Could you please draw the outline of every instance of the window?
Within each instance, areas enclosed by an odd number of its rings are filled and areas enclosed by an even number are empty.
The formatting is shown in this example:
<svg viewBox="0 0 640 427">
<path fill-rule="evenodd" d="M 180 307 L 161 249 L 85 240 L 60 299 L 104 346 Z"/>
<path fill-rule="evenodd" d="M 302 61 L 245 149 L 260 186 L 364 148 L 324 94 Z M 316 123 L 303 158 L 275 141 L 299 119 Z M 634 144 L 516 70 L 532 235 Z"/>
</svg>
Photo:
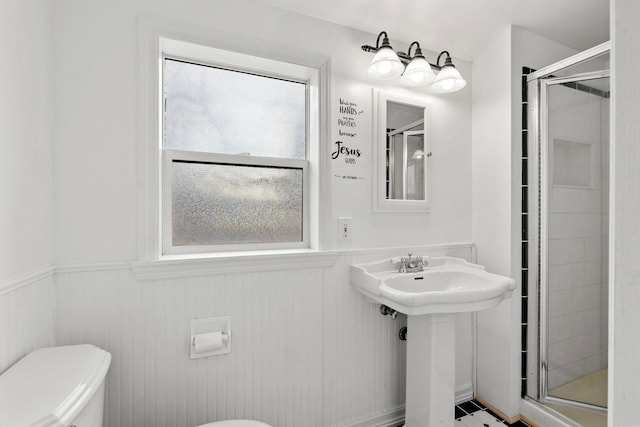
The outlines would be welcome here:
<svg viewBox="0 0 640 427">
<path fill-rule="evenodd" d="M 317 127 L 317 98 L 313 89 L 317 82 L 317 71 L 311 68 L 205 47 L 172 42 L 162 52 L 162 147 L 163 157 L 161 170 L 162 190 L 162 245 L 164 254 L 173 254 L 244 250 L 300 248 L 309 247 L 309 164 L 313 147 L 312 129 Z"/>
</svg>

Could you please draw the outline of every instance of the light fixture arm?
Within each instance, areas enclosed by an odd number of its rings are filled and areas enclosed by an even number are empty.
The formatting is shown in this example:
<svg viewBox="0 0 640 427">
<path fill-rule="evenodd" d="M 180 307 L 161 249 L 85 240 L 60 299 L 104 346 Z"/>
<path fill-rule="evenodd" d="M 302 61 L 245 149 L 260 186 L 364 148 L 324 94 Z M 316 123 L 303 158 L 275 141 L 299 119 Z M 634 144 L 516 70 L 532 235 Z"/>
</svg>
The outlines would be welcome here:
<svg viewBox="0 0 640 427">
<path fill-rule="evenodd" d="M 380 48 L 388 46 L 390 47 L 390 45 L 386 31 L 381 31 L 377 38 L 376 45 L 376 49 L 380 49 Z M 380 44 L 380 38 L 384 35 L 383 42 L 381 46 Z"/>
<path fill-rule="evenodd" d="M 451 57 L 448 51 L 443 51 L 438 55 L 436 63 L 439 69 L 443 68 L 445 66 L 451 66 L 455 67 L 452 62 Z M 440 62 L 441 57 L 445 54 L 446 54 L 445 62 L 441 67 Z"/>
<path fill-rule="evenodd" d="M 424 57 L 421 50 L 419 43 L 420 42 L 415 41 L 411 43 L 407 51 L 407 56 L 412 59 L 411 54 L 411 50 L 413 46 L 416 46 L 416 48 L 414 52 L 414 56 L 413 57 Z"/>
</svg>

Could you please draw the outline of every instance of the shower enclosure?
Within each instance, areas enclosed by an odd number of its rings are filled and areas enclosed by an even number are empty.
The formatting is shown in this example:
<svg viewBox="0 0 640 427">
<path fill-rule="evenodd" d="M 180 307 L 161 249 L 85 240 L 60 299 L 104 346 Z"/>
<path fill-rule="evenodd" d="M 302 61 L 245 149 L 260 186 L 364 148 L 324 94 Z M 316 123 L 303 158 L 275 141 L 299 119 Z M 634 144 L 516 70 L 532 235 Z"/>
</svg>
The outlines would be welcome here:
<svg viewBox="0 0 640 427">
<path fill-rule="evenodd" d="M 568 407 L 574 410 L 606 411 L 607 397 L 607 356 L 609 208 L 609 44 L 605 43 L 568 59 L 531 73 L 527 78 L 527 154 L 529 163 L 523 172 L 526 176 L 523 194 L 528 204 L 527 216 L 528 256 L 523 262 L 530 288 L 523 309 L 528 314 L 526 344 L 527 369 L 525 393 L 530 397 L 555 409 Z M 572 411 L 562 412 L 571 417 Z"/>
</svg>

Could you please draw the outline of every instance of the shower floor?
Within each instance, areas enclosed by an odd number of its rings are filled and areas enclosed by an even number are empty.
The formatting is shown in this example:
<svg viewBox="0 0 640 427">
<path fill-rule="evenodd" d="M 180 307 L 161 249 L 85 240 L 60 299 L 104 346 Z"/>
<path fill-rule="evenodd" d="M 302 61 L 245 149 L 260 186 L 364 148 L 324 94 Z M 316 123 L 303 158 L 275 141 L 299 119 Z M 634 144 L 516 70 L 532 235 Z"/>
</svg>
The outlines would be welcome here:
<svg viewBox="0 0 640 427">
<path fill-rule="evenodd" d="M 607 406 L 607 389 L 608 371 L 604 369 L 561 386 L 550 391 L 549 395 L 555 397 L 605 407 Z M 606 427 L 607 423 L 607 419 L 606 414 L 586 409 L 552 403 L 546 403 L 546 405 L 555 410 L 581 424 L 585 427 Z"/>
<path fill-rule="evenodd" d="M 602 370 L 578 379 L 556 388 L 549 392 L 549 396 L 575 401 L 586 403 L 598 406 L 606 407 L 608 395 L 607 392 L 608 370 L 604 369 Z"/>
</svg>

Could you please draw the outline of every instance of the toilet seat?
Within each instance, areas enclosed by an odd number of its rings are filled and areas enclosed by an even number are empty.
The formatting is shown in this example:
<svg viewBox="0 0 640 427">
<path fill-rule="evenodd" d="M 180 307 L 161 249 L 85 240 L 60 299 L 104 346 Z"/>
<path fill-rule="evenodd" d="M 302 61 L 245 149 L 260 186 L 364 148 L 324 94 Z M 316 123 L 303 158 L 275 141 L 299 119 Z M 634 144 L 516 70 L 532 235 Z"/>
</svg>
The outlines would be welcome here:
<svg viewBox="0 0 640 427">
<path fill-rule="evenodd" d="M 197 427 L 272 427 L 260 421 L 250 420 L 227 420 L 223 421 L 214 422 L 202 425 Z"/>
</svg>

